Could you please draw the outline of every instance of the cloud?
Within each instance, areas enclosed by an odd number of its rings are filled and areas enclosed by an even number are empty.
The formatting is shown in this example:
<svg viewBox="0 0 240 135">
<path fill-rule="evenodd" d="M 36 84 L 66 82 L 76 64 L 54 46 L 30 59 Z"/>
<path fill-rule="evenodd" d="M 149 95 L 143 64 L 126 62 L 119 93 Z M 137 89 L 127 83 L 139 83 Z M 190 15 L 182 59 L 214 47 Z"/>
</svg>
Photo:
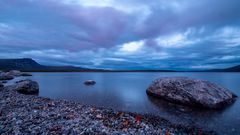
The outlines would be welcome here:
<svg viewBox="0 0 240 135">
<path fill-rule="evenodd" d="M 136 28 L 136 33 L 141 36 L 147 38 L 145 37 L 150 37 L 158 35 L 186 29 L 190 27 L 200 27 L 204 26 L 213 27 L 217 28 L 226 25 L 235 23 L 239 23 L 239 19 L 240 15 L 238 14 L 239 10 L 238 6 L 240 2 L 236 0 L 225 1 L 211 0 L 212 1 L 207 0 L 203 0 L 198 2 L 191 0 L 186 0 L 182 1 L 167 2 L 170 4 L 164 4 L 167 6 L 162 7 L 160 6 L 161 2 L 158 5 L 156 0 L 156 5 L 151 8 L 152 12 L 147 19 L 143 22 L 141 27 Z M 217 5 L 210 8 L 205 8 L 211 5 Z M 162 1 L 165 2 L 167 1 Z"/>
<path fill-rule="evenodd" d="M 193 29 L 189 28 L 186 32 L 182 33 L 175 33 L 170 35 L 162 36 L 158 37 L 156 40 L 156 41 L 158 45 L 158 46 L 162 47 L 171 48 L 178 48 L 183 47 L 189 45 L 193 45 L 197 43 L 198 42 L 200 42 L 200 39 L 190 39 L 191 34 L 193 34 Z"/>
<path fill-rule="evenodd" d="M 187 69 L 223 67 L 232 66 L 240 63 L 238 54 L 240 50 L 240 8 L 239 10 L 240 1 L 236 0 L 223 1 L 213 0 L 203 0 L 199 1 L 191 0 L 158 0 L 145 2 L 145 0 L 123 0 L 119 1 L 115 0 L 52 0 L 0 0 L 0 49 L 2 58 L 10 57 L 31 57 L 44 64 L 69 65 L 83 66 L 93 68 L 130 69 Z"/>
<path fill-rule="evenodd" d="M 121 45 L 120 51 L 124 53 L 133 53 L 140 50 L 143 46 L 145 42 L 142 40 L 140 41 L 135 41 L 123 44 L 124 45 Z"/>
</svg>

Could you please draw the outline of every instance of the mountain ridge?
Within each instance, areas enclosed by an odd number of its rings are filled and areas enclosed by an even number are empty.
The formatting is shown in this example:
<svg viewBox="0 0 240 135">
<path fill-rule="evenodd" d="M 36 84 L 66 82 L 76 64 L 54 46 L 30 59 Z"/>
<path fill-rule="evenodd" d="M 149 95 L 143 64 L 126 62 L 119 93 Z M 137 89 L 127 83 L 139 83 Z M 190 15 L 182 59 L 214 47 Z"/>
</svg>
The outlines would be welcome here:
<svg viewBox="0 0 240 135">
<path fill-rule="evenodd" d="M 207 71 L 214 72 L 240 72 L 240 65 L 237 65 L 232 67 L 221 69 L 213 69 Z"/>
<path fill-rule="evenodd" d="M 96 69 L 92 69 L 80 67 L 70 66 L 50 66 L 42 65 L 38 63 L 34 60 L 30 58 L 21 58 L 19 59 L 0 59 L 0 70 L 6 71 L 11 70 L 18 70 L 28 72 L 90 72 L 94 71 L 99 72 L 240 72 L 240 65 L 234 66 L 229 68 L 221 69 L 200 70 L 189 70 L 185 71 L 177 70 L 112 70 Z"/>
<path fill-rule="evenodd" d="M 68 66 L 50 66 L 42 65 L 38 63 L 34 60 L 30 58 L 23 58 L 19 59 L 0 59 L 0 70 L 12 70 L 29 71 L 47 71 L 51 72 L 58 71 L 81 71 L 91 70 L 89 69 L 80 67 Z"/>
</svg>

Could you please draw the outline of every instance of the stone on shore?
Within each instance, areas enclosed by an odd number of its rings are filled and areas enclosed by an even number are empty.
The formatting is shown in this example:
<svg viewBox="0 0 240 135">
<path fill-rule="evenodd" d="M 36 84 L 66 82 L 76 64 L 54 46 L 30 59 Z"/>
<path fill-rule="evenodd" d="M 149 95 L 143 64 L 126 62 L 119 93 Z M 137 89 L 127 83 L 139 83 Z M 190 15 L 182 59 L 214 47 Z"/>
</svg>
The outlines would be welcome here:
<svg viewBox="0 0 240 135">
<path fill-rule="evenodd" d="M 174 77 L 166 78 L 168 77 L 164 78 L 161 78 L 154 81 L 149 87 L 146 91 L 148 95 L 154 96 L 168 101 L 185 105 L 199 107 L 216 109 L 225 107 L 225 106 L 230 104 L 234 102 L 237 96 L 225 88 L 222 87 L 208 81 L 193 79 L 186 77 Z"/>
<path fill-rule="evenodd" d="M 92 85 L 96 84 L 96 82 L 92 80 L 88 80 L 83 83 L 86 85 Z"/>
<path fill-rule="evenodd" d="M 15 90 L 19 92 L 19 93 L 26 94 L 38 94 L 39 92 L 39 86 L 37 82 L 35 81 L 34 81 L 27 79 L 28 80 L 23 80 L 16 82 L 17 83 L 13 86 L 12 90 Z"/>
</svg>

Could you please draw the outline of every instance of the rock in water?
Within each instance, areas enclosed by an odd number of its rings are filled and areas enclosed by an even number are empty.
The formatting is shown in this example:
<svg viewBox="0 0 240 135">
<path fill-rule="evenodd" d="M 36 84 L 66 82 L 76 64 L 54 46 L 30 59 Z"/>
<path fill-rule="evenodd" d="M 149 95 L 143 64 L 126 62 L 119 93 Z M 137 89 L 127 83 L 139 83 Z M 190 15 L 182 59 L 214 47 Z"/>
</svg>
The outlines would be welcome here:
<svg viewBox="0 0 240 135">
<path fill-rule="evenodd" d="M 215 84 L 208 81 L 193 79 L 186 77 L 173 77 L 169 78 L 161 78 L 154 81 L 149 87 L 146 91 L 148 95 L 151 95 L 168 101 L 185 105 L 192 106 L 200 107 L 217 109 L 218 108 L 222 108 L 227 105 L 235 101 L 235 99 L 237 96 L 225 88 L 219 86 Z"/>
<path fill-rule="evenodd" d="M 0 80 L 10 80 L 14 79 L 14 76 L 6 74 L 7 73 L 0 73 Z"/>
<path fill-rule="evenodd" d="M 20 71 L 16 70 L 12 70 L 8 72 L 2 72 L 3 75 L 8 76 L 18 77 L 21 76 L 33 76 L 29 73 L 23 73 Z"/>
<path fill-rule="evenodd" d="M 26 94 L 38 94 L 39 90 L 39 86 L 37 82 L 35 81 L 30 80 L 26 79 L 28 80 L 24 80 L 16 82 L 16 83 L 12 89 L 18 91 L 19 93 Z"/>
<path fill-rule="evenodd" d="M 22 74 L 20 71 L 16 70 L 12 70 L 8 72 L 5 74 L 12 76 L 21 76 Z"/>
<path fill-rule="evenodd" d="M 22 73 L 20 71 L 16 70 L 12 70 L 8 72 L 1 72 L 0 75 L 0 80 L 10 80 L 14 79 L 15 76 L 21 76 Z"/>
<path fill-rule="evenodd" d="M 96 84 L 96 82 L 92 80 L 88 80 L 83 83 L 86 85 L 92 85 Z"/>
</svg>

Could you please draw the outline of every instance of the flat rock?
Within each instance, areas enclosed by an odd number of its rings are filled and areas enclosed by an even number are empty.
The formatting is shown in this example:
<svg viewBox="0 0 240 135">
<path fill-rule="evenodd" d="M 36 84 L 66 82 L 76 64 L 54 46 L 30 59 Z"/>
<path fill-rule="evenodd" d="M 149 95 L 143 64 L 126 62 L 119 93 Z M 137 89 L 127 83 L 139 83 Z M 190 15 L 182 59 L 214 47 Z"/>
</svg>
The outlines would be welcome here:
<svg viewBox="0 0 240 135">
<path fill-rule="evenodd" d="M 38 94 L 39 90 L 39 86 L 37 82 L 35 81 L 34 81 L 27 79 L 28 80 L 23 80 L 16 82 L 17 83 L 13 86 L 12 90 L 15 90 L 19 92 L 19 93 L 26 94 Z"/>
<path fill-rule="evenodd" d="M 208 81 L 189 78 L 187 77 L 172 77 L 168 78 L 161 78 L 154 81 L 153 82 L 146 91 L 148 95 L 154 96 L 168 101 L 185 105 L 199 107 L 216 109 L 218 108 L 222 108 L 234 102 L 237 96 L 225 88 L 222 87 Z"/>
</svg>

